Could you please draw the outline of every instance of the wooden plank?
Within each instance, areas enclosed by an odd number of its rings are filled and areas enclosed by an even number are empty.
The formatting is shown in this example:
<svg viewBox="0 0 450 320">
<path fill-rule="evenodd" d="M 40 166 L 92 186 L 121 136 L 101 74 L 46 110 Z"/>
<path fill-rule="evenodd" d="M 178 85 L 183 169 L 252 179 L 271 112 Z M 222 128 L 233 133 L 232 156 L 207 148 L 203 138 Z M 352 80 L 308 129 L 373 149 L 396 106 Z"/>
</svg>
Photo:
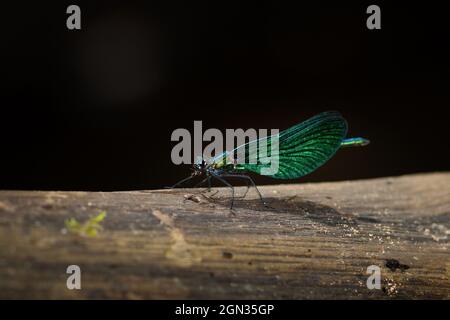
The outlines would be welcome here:
<svg viewBox="0 0 450 320">
<path fill-rule="evenodd" d="M 189 189 L 119 192 L 74 192 L 0 191 L 0 298 L 47 298 L 204 299 L 336 299 L 450 298 L 450 173 L 434 173 L 368 180 L 327 183 L 266 186 L 259 187 L 272 209 L 267 209 L 260 204 L 253 190 L 247 198 L 236 202 L 235 216 L 229 212 L 229 190 L 220 188 L 215 200 L 199 195 L 200 189 Z M 95 239 L 65 232 L 64 221 L 72 217 L 82 222 L 103 210 L 107 211 L 102 230 Z M 79 265 L 82 271 L 82 290 L 68 290 L 66 286 L 66 267 L 73 264 Z M 382 290 L 366 288 L 367 269 L 370 265 L 380 266 Z M 239 194 L 245 188 L 237 188 Z"/>
</svg>

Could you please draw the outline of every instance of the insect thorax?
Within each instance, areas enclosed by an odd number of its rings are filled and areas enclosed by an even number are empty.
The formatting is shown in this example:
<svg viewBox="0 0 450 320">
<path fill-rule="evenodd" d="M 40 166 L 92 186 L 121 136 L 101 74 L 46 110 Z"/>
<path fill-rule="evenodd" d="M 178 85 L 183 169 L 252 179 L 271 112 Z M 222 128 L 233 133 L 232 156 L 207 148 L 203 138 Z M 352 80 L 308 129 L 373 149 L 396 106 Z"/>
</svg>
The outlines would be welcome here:
<svg viewBox="0 0 450 320">
<path fill-rule="evenodd" d="M 230 153 L 226 152 L 224 154 L 216 158 L 211 165 L 214 169 L 221 169 L 225 170 L 229 169 L 230 170 L 234 169 L 236 162 L 236 160 L 232 157 Z"/>
</svg>

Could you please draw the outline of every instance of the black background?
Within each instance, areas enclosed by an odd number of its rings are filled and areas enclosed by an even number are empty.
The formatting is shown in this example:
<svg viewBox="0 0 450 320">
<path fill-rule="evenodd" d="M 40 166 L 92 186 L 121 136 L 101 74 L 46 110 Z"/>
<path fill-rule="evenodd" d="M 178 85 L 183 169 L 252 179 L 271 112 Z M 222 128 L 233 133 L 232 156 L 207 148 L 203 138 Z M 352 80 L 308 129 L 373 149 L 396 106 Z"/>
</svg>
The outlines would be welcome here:
<svg viewBox="0 0 450 320">
<path fill-rule="evenodd" d="M 260 315 L 259 318 L 266 319 L 290 319 L 294 315 L 313 314 L 319 316 L 341 316 L 347 319 L 359 319 L 361 314 L 370 310 L 369 319 L 375 319 L 382 315 L 388 314 L 396 318 L 405 317 L 411 317 L 422 310 L 443 310 L 447 305 L 447 301 L 414 300 L 400 300 L 396 301 L 384 300 L 328 300 L 324 301 L 314 300 L 229 300 L 138 300 L 102 301 L 98 300 L 44 301 L 8 301 L 0 301 L 2 310 L 10 310 L 13 314 L 28 316 L 31 310 L 34 315 L 40 314 L 50 319 L 59 319 L 63 313 L 66 319 L 79 319 L 87 314 L 101 317 L 112 315 L 122 318 L 133 317 L 138 317 L 144 314 L 148 314 L 150 318 L 179 319 L 183 317 L 175 314 L 175 309 L 183 304 L 190 306 L 202 306 L 219 309 L 218 305 L 254 304 L 258 305 L 269 304 L 276 306 L 274 310 L 270 315 Z M 210 312 L 206 319 L 223 319 L 224 315 Z M 248 319 L 252 315 L 228 315 L 234 319 Z"/>
<path fill-rule="evenodd" d="M 174 166 L 169 154 L 175 143 L 170 141 L 172 130 L 182 127 L 192 131 L 194 120 L 203 120 L 203 128 L 286 128 L 322 111 L 333 109 L 340 111 L 349 122 L 349 136 L 365 136 L 373 142 L 368 147 L 342 150 L 324 166 L 300 181 L 326 181 L 375 177 L 450 169 L 449 136 L 449 39 L 448 12 L 440 2 L 370 2 L 357 4 L 348 2 L 228 2 L 115 1 L 37 2 L 26 1 L 15 5 L 2 5 L 1 30 L 1 71 L 0 130 L 1 144 L 0 189 L 116 190 L 158 188 L 172 184 L 189 173 L 187 166 Z M 78 3 L 82 12 L 82 31 L 69 31 L 66 27 L 66 7 Z M 377 3 L 381 8 L 382 30 L 366 29 L 366 7 Z M 256 183 L 280 183 L 267 177 L 256 177 Z"/>
</svg>

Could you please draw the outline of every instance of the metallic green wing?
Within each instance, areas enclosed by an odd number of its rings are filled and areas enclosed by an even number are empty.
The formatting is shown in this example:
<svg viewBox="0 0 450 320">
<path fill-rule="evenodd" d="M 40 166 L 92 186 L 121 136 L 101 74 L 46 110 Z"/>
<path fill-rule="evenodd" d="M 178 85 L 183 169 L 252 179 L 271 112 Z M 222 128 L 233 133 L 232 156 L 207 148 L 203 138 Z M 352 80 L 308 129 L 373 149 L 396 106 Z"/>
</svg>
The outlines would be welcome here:
<svg viewBox="0 0 450 320">
<path fill-rule="evenodd" d="M 337 112 L 332 111 L 319 114 L 303 122 L 281 132 L 277 135 L 254 140 L 235 149 L 236 153 L 240 151 L 245 155 L 245 161 L 238 161 L 234 166 L 234 170 L 239 171 L 249 171 L 281 179 L 293 179 L 304 176 L 312 172 L 329 160 L 341 146 L 341 144 L 347 133 L 347 125 L 346 120 Z M 279 163 L 273 171 L 267 171 L 270 166 L 270 161 Z M 261 154 L 262 145 L 266 144 L 266 154 Z M 252 163 L 248 163 L 250 159 L 257 159 Z"/>
</svg>

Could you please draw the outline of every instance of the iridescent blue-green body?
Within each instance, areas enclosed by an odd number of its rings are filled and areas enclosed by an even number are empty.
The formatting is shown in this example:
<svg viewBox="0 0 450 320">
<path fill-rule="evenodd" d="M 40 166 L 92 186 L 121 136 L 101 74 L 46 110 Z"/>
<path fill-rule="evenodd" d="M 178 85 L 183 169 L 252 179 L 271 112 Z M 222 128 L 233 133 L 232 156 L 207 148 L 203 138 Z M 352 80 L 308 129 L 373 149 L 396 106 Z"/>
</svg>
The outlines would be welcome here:
<svg viewBox="0 0 450 320">
<path fill-rule="evenodd" d="M 345 138 L 347 133 L 347 121 L 337 112 L 331 111 L 322 113 L 281 132 L 275 136 L 271 136 L 256 140 L 240 146 L 232 151 L 226 152 L 212 159 L 209 165 L 212 169 L 234 173 L 251 172 L 262 174 L 262 169 L 269 167 L 268 163 L 276 159 L 278 163 L 278 170 L 272 174 L 264 174 L 274 178 L 283 179 L 295 179 L 306 175 L 312 172 L 329 160 L 339 148 L 343 147 L 368 145 L 369 141 L 363 138 Z M 259 155 L 260 147 L 263 143 L 267 146 L 266 150 L 274 149 L 271 154 L 268 150 L 267 155 Z M 243 159 L 236 159 L 236 155 L 240 152 L 245 155 Z M 250 159 L 256 159 L 252 164 Z"/>
<path fill-rule="evenodd" d="M 232 192 L 231 209 L 233 208 L 234 198 L 234 187 L 225 179 L 232 178 L 239 178 L 247 181 L 247 187 L 253 184 L 261 200 L 265 204 L 260 193 L 253 180 L 245 173 L 252 172 L 280 179 L 295 179 L 309 174 L 324 164 L 342 147 L 363 146 L 368 144 L 369 140 L 362 138 L 346 138 L 347 130 L 347 123 L 340 113 L 333 111 L 329 111 L 317 115 L 303 122 L 285 130 L 276 135 L 258 139 L 239 146 L 233 150 L 225 152 L 209 160 L 202 160 L 194 166 L 193 173 L 173 186 L 179 185 L 197 176 L 206 176 L 198 185 L 208 182 L 209 190 L 212 177 L 230 188 Z M 271 166 L 276 163 L 275 171 Z M 264 148 L 265 152 L 261 152 Z"/>
</svg>

